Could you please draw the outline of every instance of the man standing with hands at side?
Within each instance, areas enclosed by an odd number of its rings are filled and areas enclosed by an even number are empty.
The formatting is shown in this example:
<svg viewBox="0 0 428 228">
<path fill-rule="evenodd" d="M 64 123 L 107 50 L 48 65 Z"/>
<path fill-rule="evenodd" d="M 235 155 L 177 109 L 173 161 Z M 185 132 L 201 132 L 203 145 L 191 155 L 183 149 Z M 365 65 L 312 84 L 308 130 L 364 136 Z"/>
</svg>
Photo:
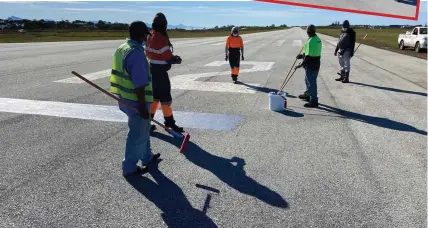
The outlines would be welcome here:
<svg viewBox="0 0 428 228">
<path fill-rule="evenodd" d="M 317 79 L 320 67 L 320 62 L 322 47 L 322 43 L 321 39 L 317 36 L 315 26 L 311 24 L 307 28 L 307 33 L 309 37 L 307 41 L 304 45 L 304 49 L 303 54 L 299 54 L 296 59 L 303 59 L 303 62 L 299 65 L 295 67 L 296 71 L 299 68 L 304 67 L 305 71 L 306 90 L 303 94 L 299 95 L 299 99 L 303 99 L 309 101 L 303 106 L 308 108 L 318 107 L 317 86 Z"/>
<path fill-rule="evenodd" d="M 148 61 L 144 52 L 144 42 L 146 42 L 149 32 L 145 23 L 140 21 L 133 21 L 129 27 L 129 32 L 130 38 L 124 44 L 120 45 L 114 54 L 110 79 L 110 91 L 139 111 L 138 113 L 119 102 L 119 109 L 128 116 L 128 127 L 129 127 L 122 164 L 122 169 L 124 177 L 134 174 L 145 171 L 149 163 L 160 157 L 160 154 L 152 154 L 150 144 L 150 106 L 153 101 L 152 83 L 151 74 Z M 140 159 L 142 163 L 142 167 L 136 166 Z"/>
</svg>

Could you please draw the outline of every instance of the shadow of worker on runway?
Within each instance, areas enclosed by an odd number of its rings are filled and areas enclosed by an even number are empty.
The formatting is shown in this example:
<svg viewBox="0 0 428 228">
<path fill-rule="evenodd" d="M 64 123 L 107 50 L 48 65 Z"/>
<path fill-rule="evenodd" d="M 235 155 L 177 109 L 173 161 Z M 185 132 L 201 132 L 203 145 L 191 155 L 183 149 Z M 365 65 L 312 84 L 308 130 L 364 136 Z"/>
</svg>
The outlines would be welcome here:
<svg viewBox="0 0 428 228">
<path fill-rule="evenodd" d="M 374 125 L 380 127 L 391 129 L 393 130 L 404 131 L 412 132 L 423 135 L 427 135 L 427 131 L 420 130 L 410 125 L 403 123 L 402 123 L 385 118 L 366 115 L 352 112 L 333 107 L 323 104 L 319 104 L 319 109 L 335 113 L 348 118 L 351 119 L 362 122 Z"/>
<path fill-rule="evenodd" d="M 127 182 L 158 207 L 162 212 L 161 216 L 168 227 L 217 227 L 217 225 L 203 212 L 192 207 L 192 206 L 181 189 L 173 182 L 164 175 L 158 168 L 158 164 L 161 159 L 160 159 L 155 163 L 151 165 L 150 164 L 148 173 L 152 176 L 155 182 L 147 177 L 136 175 L 126 178 Z"/>
<path fill-rule="evenodd" d="M 204 150 L 197 145 L 191 142 L 190 141 L 184 154 L 185 157 L 194 164 L 204 169 L 209 171 L 218 177 L 218 178 L 231 187 L 244 194 L 252 196 L 272 206 L 283 208 L 288 208 L 288 203 L 279 194 L 260 184 L 251 178 L 247 176 L 244 170 L 245 161 L 243 159 L 236 157 L 229 159 L 213 155 Z M 168 135 L 162 134 L 158 132 L 153 132 L 152 136 L 164 141 L 168 142 L 180 148 L 181 141 Z M 232 164 L 236 162 L 236 165 Z"/>
<path fill-rule="evenodd" d="M 248 89 L 254 90 L 260 92 L 266 93 L 269 94 L 270 92 L 274 92 L 277 93 L 278 91 L 278 89 L 275 89 L 264 87 L 250 85 L 240 81 L 237 82 L 238 86 L 240 84 L 245 86 L 249 88 Z M 297 98 L 297 97 L 293 95 L 287 94 L 287 97 L 290 98 Z"/>
</svg>

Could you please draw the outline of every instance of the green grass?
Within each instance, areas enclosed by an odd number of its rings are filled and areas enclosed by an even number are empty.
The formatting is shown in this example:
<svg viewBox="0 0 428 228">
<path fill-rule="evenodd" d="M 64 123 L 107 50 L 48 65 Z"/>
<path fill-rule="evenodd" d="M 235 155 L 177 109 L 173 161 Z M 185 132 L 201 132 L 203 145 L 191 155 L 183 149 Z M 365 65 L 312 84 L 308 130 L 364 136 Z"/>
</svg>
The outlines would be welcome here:
<svg viewBox="0 0 428 228">
<path fill-rule="evenodd" d="M 127 38 L 129 36 L 127 31 L 64 31 L 29 31 L 24 33 L 14 32 L 0 32 L 0 43 L 10 43 L 33 42 L 45 42 L 68 41 L 80 41 L 103 40 L 118 40 Z M 231 32 L 227 31 L 203 31 L 199 30 L 191 31 L 176 31 L 172 30 L 168 32 L 170 37 L 171 38 L 185 38 L 208 37 L 217 37 L 226 36 Z M 272 31 L 283 29 L 286 28 L 263 28 L 259 29 L 253 29 L 241 30 L 240 33 L 243 34 Z"/>
<path fill-rule="evenodd" d="M 359 43 L 363 41 L 363 45 L 364 44 L 372 46 L 379 48 L 396 52 L 421 58 L 426 59 L 427 57 L 426 53 L 417 53 L 410 49 L 408 50 L 400 50 L 398 44 L 398 35 L 407 31 L 411 31 L 412 28 L 403 29 L 397 28 L 375 29 L 366 29 L 354 28 L 357 34 L 357 42 Z M 318 33 L 335 37 L 339 36 L 341 28 L 317 28 Z M 362 40 L 367 33 L 367 36 L 365 40 Z"/>
</svg>

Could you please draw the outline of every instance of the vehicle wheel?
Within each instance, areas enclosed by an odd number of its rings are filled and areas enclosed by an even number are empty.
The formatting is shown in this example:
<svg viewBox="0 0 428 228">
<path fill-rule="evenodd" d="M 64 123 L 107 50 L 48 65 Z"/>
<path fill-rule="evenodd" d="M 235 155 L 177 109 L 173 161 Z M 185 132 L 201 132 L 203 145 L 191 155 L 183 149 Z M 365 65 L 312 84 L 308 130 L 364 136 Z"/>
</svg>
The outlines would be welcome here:
<svg viewBox="0 0 428 228">
<path fill-rule="evenodd" d="M 415 46 L 415 52 L 419 53 L 421 50 L 420 49 L 420 45 L 418 41 Z"/>
<path fill-rule="evenodd" d="M 400 44 L 399 46 L 401 50 L 404 50 L 405 49 L 404 45 L 404 41 L 402 40 L 401 39 Z"/>
</svg>

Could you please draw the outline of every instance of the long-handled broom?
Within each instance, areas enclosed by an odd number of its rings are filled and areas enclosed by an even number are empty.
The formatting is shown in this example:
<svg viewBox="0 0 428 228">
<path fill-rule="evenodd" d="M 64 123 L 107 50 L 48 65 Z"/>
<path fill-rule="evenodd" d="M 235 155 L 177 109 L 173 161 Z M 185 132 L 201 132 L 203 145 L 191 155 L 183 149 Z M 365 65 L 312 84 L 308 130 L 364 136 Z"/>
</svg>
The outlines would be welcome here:
<svg viewBox="0 0 428 228">
<path fill-rule="evenodd" d="M 164 125 L 153 119 L 151 121 L 155 122 L 155 123 L 163 128 L 169 133 L 176 138 L 181 138 L 183 139 L 179 152 L 182 153 L 184 152 L 186 148 L 190 138 L 190 135 L 187 133 L 183 135 L 169 128 Z M 133 107 L 129 104 L 121 99 L 101 88 L 81 75 L 74 71 L 70 72 L 89 84 L 106 94 L 114 99 L 130 108 L 136 112 L 139 113 L 139 112 L 140 111 Z"/>
<path fill-rule="evenodd" d="M 298 59 L 297 60 L 297 56 L 296 58 L 286 77 L 283 82 L 280 88 L 277 93 L 278 94 L 283 91 L 283 90 L 288 82 L 294 74 L 294 72 L 297 70 L 293 68 L 296 63 Z M 303 45 L 298 55 L 300 55 L 304 47 Z M 290 76 L 290 73 L 293 69 L 294 69 L 294 70 L 292 74 Z"/>
</svg>

